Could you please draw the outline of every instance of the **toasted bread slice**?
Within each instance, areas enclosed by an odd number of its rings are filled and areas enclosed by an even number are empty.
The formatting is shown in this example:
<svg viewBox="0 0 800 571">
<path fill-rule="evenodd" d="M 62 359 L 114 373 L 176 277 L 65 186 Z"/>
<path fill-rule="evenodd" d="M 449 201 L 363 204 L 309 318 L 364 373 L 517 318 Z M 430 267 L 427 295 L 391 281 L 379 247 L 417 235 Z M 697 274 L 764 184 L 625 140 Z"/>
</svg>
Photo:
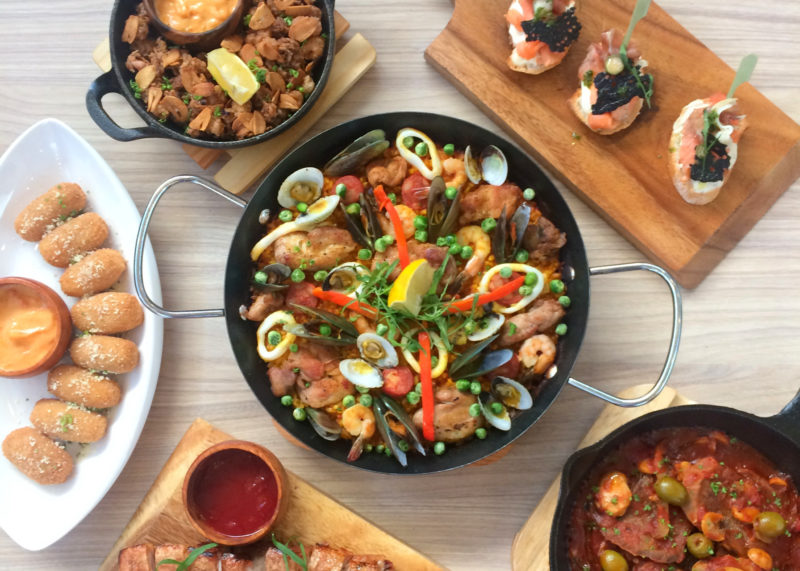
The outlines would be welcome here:
<svg viewBox="0 0 800 571">
<path fill-rule="evenodd" d="M 612 128 L 603 128 L 595 129 L 589 125 L 589 116 L 580 105 L 581 89 L 579 88 L 567 102 L 577 117 L 588 127 L 595 132 L 602 135 L 610 135 L 626 129 L 633 123 L 640 113 L 643 107 L 644 101 L 640 96 L 633 99 L 634 105 L 630 107 L 629 111 L 620 117 L 614 117 L 619 120 L 614 122 Z"/>
</svg>

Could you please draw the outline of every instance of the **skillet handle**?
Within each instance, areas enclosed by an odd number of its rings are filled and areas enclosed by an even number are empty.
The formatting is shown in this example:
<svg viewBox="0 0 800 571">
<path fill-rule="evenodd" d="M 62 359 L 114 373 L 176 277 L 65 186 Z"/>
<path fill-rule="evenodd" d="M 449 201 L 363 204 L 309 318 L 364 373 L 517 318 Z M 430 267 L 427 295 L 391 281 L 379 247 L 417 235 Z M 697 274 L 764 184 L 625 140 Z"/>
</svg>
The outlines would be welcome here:
<svg viewBox="0 0 800 571">
<path fill-rule="evenodd" d="M 109 93 L 115 93 L 122 94 L 112 69 L 94 80 L 90 86 L 86 96 L 86 105 L 88 113 L 98 126 L 108 135 L 114 139 L 125 142 L 151 137 L 162 137 L 159 131 L 150 126 L 135 128 L 122 128 L 111 118 L 102 105 L 102 98 Z"/>
<path fill-rule="evenodd" d="M 794 398 L 784 407 L 780 413 L 771 419 L 779 424 L 782 429 L 794 438 L 796 442 L 800 443 L 800 390 Z"/>
<path fill-rule="evenodd" d="M 165 309 L 152 300 L 145 289 L 142 270 L 144 250 L 148 234 L 151 218 L 159 201 L 166 192 L 176 185 L 182 183 L 191 183 L 211 191 L 244 209 L 248 202 L 204 178 L 190 175 L 179 175 L 167 180 L 155 191 L 148 204 L 142 217 L 137 234 L 134 253 L 133 266 L 133 275 L 136 294 L 143 305 L 152 312 L 164 318 L 193 318 L 220 317 L 224 316 L 224 309 L 198 310 L 182 310 L 174 311 Z"/>
<path fill-rule="evenodd" d="M 590 386 L 578 380 L 571 378 L 567 380 L 569 384 L 605 401 L 621 407 L 638 407 L 648 403 L 658 396 L 666 385 L 672 373 L 676 359 L 680 341 L 682 325 L 682 298 L 678 285 L 667 271 L 660 267 L 649 263 L 633 263 L 590 268 L 590 275 L 600 275 L 642 270 L 653 272 L 662 278 L 667 284 L 672 295 L 673 315 L 673 320 L 670 344 L 667 356 L 659 378 L 650 390 L 639 398 L 627 399 L 620 398 Z"/>
</svg>

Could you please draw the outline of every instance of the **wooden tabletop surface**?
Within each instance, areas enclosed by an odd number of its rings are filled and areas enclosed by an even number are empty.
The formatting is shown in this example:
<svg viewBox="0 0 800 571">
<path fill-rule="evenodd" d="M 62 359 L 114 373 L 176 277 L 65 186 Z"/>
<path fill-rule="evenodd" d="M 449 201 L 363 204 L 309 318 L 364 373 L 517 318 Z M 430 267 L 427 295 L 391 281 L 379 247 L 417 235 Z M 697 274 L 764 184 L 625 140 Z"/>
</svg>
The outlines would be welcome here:
<svg viewBox="0 0 800 571">
<path fill-rule="evenodd" d="M 600 401 L 567 387 L 548 413 L 497 463 L 437 475 L 409 478 L 367 474 L 291 445 L 278 435 L 237 369 L 222 319 L 166 321 L 163 365 L 153 405 L 140 440 L 123 473 L 97 508 L 67 536 L 43 552 L 28 553 L 0 532 L 0 569 L 96 569 L 125 525 L 178 440 L 194 418 L 201 416 L 228 433 L 265 444 L 293 471 L 447 567 L 460 570 L 509 569 L 511 541 L 603 406 Z M 800 387 L 800 184 L 796 182 L 700 287 L 685 293 L 683 342 L 671 384 L 693 400 L 732 406 L 763 415 L 775 414 Z M 27 127 L 46 116 L 63 120 L 89 141 L 112 166 L 141 209 L 160 182 L 173 175 L 202 172 L 173 141 L 148 139 L 124 144 L 110 139 L 90 120 L 83 102 L 88 85 L 100 72 L 91 60 L 92 49 L 108 34 L 110 0 L 1 0 L 0 11 L 0 152 Z M 423 60 L 423 51 L 445 25 L 453 8 L 449 0 L 338 0 L 337 7 L 378 51 L 377 64 L 310 134 L 363 114 L 403 110 L 433 111 L 462 118 L 489 128 L 497 128 Z M 593 278 L 590 327 L 572 376 L 611 391 L 656 378 L 664 359 L 670 323 L 668 292 L 656 276 L 634 275 Z M 749 0 L 662 0 L 661 5 L 734 68 L 745 53 L 756 52 L 762 57 L 751 82 L 795 120 L 800 122 L 800 58 L 797 54 L 800 25 L 800 4 L 792 0 L 753 2 Z M 172 308 L 221 307 L 224 265 L 239 209 L 190 188 L 168 195 L 154 221 L 151 235 L 158 260 L 166 305 Z M 564 194 L 579 223 L 591 265 L 639 261 L 645 257 L 568 191 Z M 107 105 L 123 125 L 134 126 L 140 121 L 120 96 L 108 96 Z"/>
</svg>

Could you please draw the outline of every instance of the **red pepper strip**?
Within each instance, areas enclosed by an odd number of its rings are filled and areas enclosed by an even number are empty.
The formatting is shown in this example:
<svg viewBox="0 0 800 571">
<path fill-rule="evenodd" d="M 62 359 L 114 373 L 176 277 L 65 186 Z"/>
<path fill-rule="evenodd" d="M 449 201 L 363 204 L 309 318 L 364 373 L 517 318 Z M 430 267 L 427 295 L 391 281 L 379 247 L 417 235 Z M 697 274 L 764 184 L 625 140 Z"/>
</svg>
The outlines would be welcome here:
<svg viewBox="0 0 800 571">
<path fill-rule="evenodd" d="M 378 310 L 370 305 L 360 302 L 340 292 L 322 290 L 320 287 L 315 287 L 312 291 L 312 295 L 322 300 L 330 302 L 360 314 L 370 319 L 375 319 L 378 315 Z"/>
<path fill-rule="evenodd" d="M 423 331 L 418 334 L 418 340 L 421 347 L 419 354 L 420 377 L 421 387 L 421 398 L 423 414 L 423 420 L 422 424 L 423 436 L 427 441 L 435 441 L 434 418 L 434 397 L 432 375 L 431 348 L 429 336 Z"/>
<path fill-rule="evenodd" d="M 481 305 L 499 300 L 518 289 L 523 285 L 525 277 L 520 276 L 490 292 L 478 296 L 477 305 Z M 450 303 L 446 310 L 450 313 L 461 312 L 470 310 L 475 302 L 475 295 Z"/>
<path fill-rule="evenodd" d="M 403 229 L 402 223 L 395 207 L 391 201 L 387 196 L 382 185 L 378 185 L 373 191 L 378 202 L 379 209 L 386 210 L 392 223 L 397 244 L 399 261 L 401 268 L 405 268 L 410 262 L 407 245 Z"/>
</svg>

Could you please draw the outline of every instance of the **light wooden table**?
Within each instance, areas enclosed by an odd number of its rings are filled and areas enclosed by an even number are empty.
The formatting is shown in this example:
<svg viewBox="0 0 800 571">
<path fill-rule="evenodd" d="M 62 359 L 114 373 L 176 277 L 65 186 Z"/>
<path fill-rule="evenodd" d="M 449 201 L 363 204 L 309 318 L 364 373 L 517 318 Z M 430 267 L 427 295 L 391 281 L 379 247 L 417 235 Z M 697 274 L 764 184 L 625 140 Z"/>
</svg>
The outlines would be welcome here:
<svg viewBox="0 0 800 571">
<path fill-rule="evenodd" d="M 279 436 L 241 376 L 229 348 L 223 319 L 166 322 L 163 368 L 149 419 L 126 469 L 100 505 L 72 532 L 44 552 L 28 553 L 0 533 L 0 569 L 90 569 L 99 565 L 191 420 L 200 415 L 230 433 L 266 444 L 295 472 L 448 567 L 460 570 L 508 569 L 511 541 L 598 413 L 602 403 L 568 387 L 550 410 L 499 463 L 426 477 L 406 478 L 367 474 L 290 445 Z M 734 406 L 764 415 L 776 413 L 800 387 L 800 184 L 794 185 L 696 291 L 685 292 L 684 338 L 672 384 L 694 400 Z M 83 106 L 86 89 L 98 72 L 89 54 L 108 31 L 110 0 L 1 0 L 0 5 L 0 151 L 30 124 L 44 117 L 59 117 L 83 135 L 113 167 L 141 209 L 159 182 L 178 173 L 202 173 L 174 142 L 155 140 L 122 143 L 111 140 L 94 125 Z M 377 47 L 378 63 L 319 125 L 317 131 L 363 114 L 400 110 L 425 110 L 453 115 L 493 129 L 492 123 L 423 60 L 423 50 L 446 24 L 451 10 L 450 0 L 339 0 L 336 7 Z M 663 360 L 670 322 L 667 292 L 656 277 L 633 275 L 593 279 L 591 321 L 574 376 L 613 391 L 654 378 Z M 733 67 L 746 52 L 762 56 L 752 82 L 796 121 L 800 121 L 800 4 L 792 0 L 753 2 L 749 0 L 663 0 L 661 5 Z M 222 295 L 222 268 L 239 210 L 188 188 L 167 198 L 156 217 L 152 234 L 167 305 L 174 308 L 220 307 Z M 564 193 L 581 227 L 591 265 L 642 260 L 643 256 L 569 192 Z M 109 107 L 124 124 L 135 125 L 138 120 L 120 97 Z"/>
</svg>

